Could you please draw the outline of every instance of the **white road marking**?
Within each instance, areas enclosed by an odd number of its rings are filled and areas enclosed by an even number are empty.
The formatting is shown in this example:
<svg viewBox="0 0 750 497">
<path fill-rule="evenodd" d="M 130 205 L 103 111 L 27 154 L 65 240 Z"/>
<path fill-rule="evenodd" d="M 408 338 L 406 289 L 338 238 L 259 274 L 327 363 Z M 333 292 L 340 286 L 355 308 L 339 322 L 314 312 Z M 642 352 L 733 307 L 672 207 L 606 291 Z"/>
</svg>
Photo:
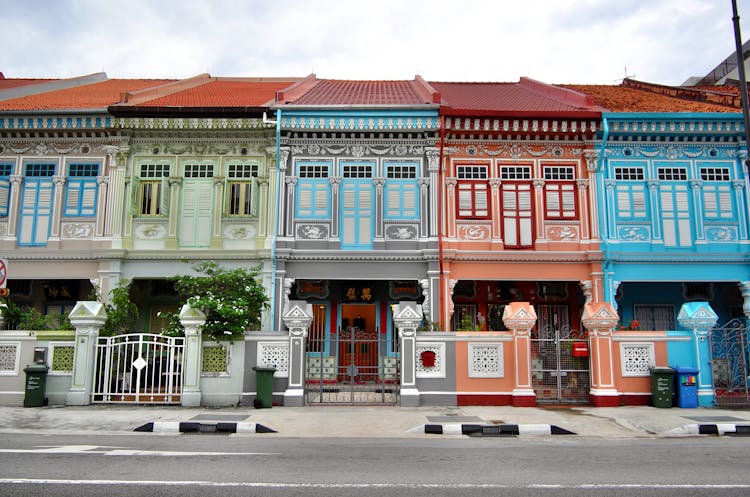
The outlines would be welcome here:
<svg viewBox="0 0 750 497">
<path fill-rule="evenodd" d="M 166 456 L 170 457 L 181 456 L 220 456 L 224 455 L 228 456 L 251 455 L 279 455 L 279 453 L 247 452 L 212 452 L 196 451 L 192 452 L 186 451 L 153 451 L 114 447 L 85 445 L 67 445 L 65 446 L 54 446 L 29 449 L 0 449 L 0 453 L 22 453 L 45 454 L 67 454 L 90 455 L 121 456 Z"/>
<path fill-rule="evenodd" d="M 143 486 L 176 486 L 180 487 L 193 486 L 220 487 L 277 488 L 320 488 L 324 489 L 347 488 L 361 489 L 372 488 L 395 488 L 462 489 L 611 489 L 717 489 L 750 489 L 750 484 L 630 484 L 622 483 L 565 485 L 561 484 L 539 484 L 517 485 L 484 483 L 460 483 L 456 484 L 446 483 L 306 483 L 264 482 L 222 482 L 200 481 L 169 481 L 147 480 L 79 480 L 12 478 L 0 478 L 0 484 L 76 485 L 120 485 Z"/>
</svg>

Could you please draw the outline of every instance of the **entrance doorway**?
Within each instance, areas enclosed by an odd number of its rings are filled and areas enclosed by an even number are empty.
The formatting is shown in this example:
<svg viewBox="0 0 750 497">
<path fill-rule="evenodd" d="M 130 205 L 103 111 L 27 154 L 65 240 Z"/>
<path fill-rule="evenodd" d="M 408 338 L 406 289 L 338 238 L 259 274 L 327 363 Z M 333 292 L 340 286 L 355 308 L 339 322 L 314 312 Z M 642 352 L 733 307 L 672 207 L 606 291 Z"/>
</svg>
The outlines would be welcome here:
<svg viewBox="0 0 750 497">
<path fill-rule="evenodd" d="M 532 332 L 531 340 L 532 354 L 532 374 L 535 393 L 539 403 L 589 403 L 590 371 L 588 353 L 588 338 L 586 332 L 573 329 L 569 322 L 569 309 L 567 305 L 539 305 L 537 327 Z"/>
<path fill-rule="evenodd" d="M 396 404 L 398 400 L 399 376 L 397 351 L 393 350 L 387 334 L 379 326 L 379 306 L 375 304 L 341 304 L 339 314 L 339 326 L 331 333 L 310 333 L 307 343 L 306 401 L 311 404 Z"/>
</svg>

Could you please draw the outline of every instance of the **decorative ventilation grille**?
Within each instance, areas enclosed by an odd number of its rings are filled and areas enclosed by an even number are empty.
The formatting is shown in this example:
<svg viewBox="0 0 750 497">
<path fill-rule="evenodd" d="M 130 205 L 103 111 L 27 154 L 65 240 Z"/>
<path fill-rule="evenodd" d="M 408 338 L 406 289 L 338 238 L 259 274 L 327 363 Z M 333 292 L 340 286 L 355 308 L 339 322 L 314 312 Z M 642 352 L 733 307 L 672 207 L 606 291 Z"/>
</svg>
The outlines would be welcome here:
<svg viewBox="0 0 750 497">
<path fill-rule="evenodd" d="M 650 376 L 650 369 L 655 363 L 653 344 L 626 344 L 622 343 L 621 348 L 622 376 Z"/>
<path fill-rule="evenodd" d="M 469 377 L 492 378 L 504 376 L 503 344 L 469 344 Z"/>
<path fill-rule="evenodd" d="M 0 346 L 0 373 L 10 374 L 11 373 L 17 373 L 18 363 L 18 359 L 20 344 L 4 344 Z"/>
<path fill-rule="evenodd" d="M 55 346 L 51 347 L 52 354 L 51 367 L 51 372 L 66 373 L 72 373 L 74 361 L 74 353 L 75 349 L 74 345 L 66 345 L 62 346 Z"/>
<path fill-rule="evenodd" d="M 257 366 L 274 367 L 276 371 L 273 376 L 280 377 L 287 377 L 289 368 L 289 344 L 285 342 L 266 343 L 258 342 Z"/>
<path fill-rule="evenodd" d="M 219 374 L 223 373 L 228 374 L 229 370 L 229 350 L 226 346 L 220 345 L 208 345 L 203 347 L 202 362 L 202 373 Z"/>
</svg>

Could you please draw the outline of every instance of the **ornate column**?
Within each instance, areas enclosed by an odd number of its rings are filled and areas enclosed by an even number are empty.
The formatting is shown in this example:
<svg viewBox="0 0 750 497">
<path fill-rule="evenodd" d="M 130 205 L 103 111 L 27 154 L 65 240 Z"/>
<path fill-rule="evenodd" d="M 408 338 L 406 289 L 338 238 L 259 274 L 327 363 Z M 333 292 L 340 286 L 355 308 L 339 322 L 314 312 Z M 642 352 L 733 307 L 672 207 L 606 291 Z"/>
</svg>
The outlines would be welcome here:
<svg viewBox="0 0 750 497">
<path fill-rule="evenodd" d="M 532 407 L 536 405 L 536 395 L 532 386 L 531 363 L 530 330 L 537 323 L 537 315 L 532 305 L 528 302 L 511 302 L 505 307 L 502 318 L 504 325 L 513 333 L 514 359 L 514 385 L 512 393 L 512 405 L 519 407 Z"/>
<path fill-rule="evenodd" d="M 703 219 L 704 219 L 702 195 L 703 181 L 702 179 L 693 179 L 688 182 L 690 183 L 693 200 L 693 205 L 694 209 L 691 217 L 693 221 L 693 233 L 696 243 L 705 243 L 705 233 Z"/>
<path fill-rule="evenodd" d="M 587 189 L 588 193 L 587 201 L 589 216 L 587 219 L 589 223 L 590 235 L 591 240 L 600 238 L 598 217 L 599 215 L 599 208 L 597 194 L 597 185 L 596 180 L 590 178 L 596 178 L 599 160 L 599 150 L 584 150 L 583 155 L 586 165 L 586 169 L 589 175 L 591 187 Z"/>
<path fill-rule="evenodd" d="M 288 176 L 284 179 L 286 186 L 286 204 L 288 205 L 288 209 L 285 220 L 282 224 L 282 230 L 279 232 L 280 236 L 287 237 L 294 237 L 294 210 L 296 191 L 295 191 L 298 178 L 294 176 Z"/>
<path fill-rule="evenodd" d="M 619 316 L 610 303 L 606 302 L 592 302 L 584 305 L 584 309 L 581 321 L 589 334 L 591 387 L 590 392 L 591 403 L 598 407 L 612 407 L 620 405 L 620 396 L 614 381 L 612 344 L 613 340 L 613 330 L 619 320 Z"/>
<path fill-rule="evenodd" d="M 304 301 L 288 301 L 282 319 L 289 330 L 289 368 L 288 386 L 284 393 L 284 407 L 299 407 L 305 405 L 304 388 L 306 366 L 305 365 L 305 343 L 309 327 L 313 319 L 312 305 Z"/>
<path fill-rule="evenodd" d="M 286 210 L 293 210 L 293 206 L 285 202 L 285 195 L 284 187 L 286 183 L 287 169 L 287 164 L 290 153 L 289 147 L 280 147 L 280 157 L 276 158 L 278 162 L 278 177 L 274 179 L 274 174 L 270 175 L 272 181 L 274 181 L 274 189 L 281 189 L 278 195 L 279 203 L 277 212 L 272 212 L 273 216 L 269 211 L 269 219 L 278 223 L 277 228 L 277 233 L 280 237 L 285 235 Z M 275 167 L 270 170 L 276 171 Z M 278 219 L 273 218 L 278 215 Z M 273 154 L 275 157 L 275 148 Z M 274 191 L 274 195 L 277 193 Z"/>
<path fill-rule="evenodd" d="M 383 196 L 386 178 L 382 177 L 376 177 L 372 179 L 375 189 L 375 228 L 374 241 L 384 241 L 384 210 L 385 202 Z"/>
<path fill-rule="evenodd" d="M 331 225 L 330 242 L 340 242 L 339 233 L 339 220 L 340 216 L 339 207 L 339 190 L 343 177 L 330 177 L 331 189 Z"/>
<path fill-rule="evenodd" d="M 123 224 L 125 218 L 133 219 L 130 213 L 134 207 L 129 204 L 133 201 L 132 194 L 125 181 L 125 173 L 130 147 L 119 147 L 110 146 L 105 149 L 107 153 L 108 161 L 107 173 L 110 181 L 106 203 L 106 218 L 104 230 L 104 236 L 112 236 L 113 248 L 122 248 Z"/>
<path fill-rule="evenodd" d="M 416 385 L 416 331 L 423 319 L 423 313 L 420 305 L 413 302 L 403 301 L 393 305 L 393 320 L 399 334 L 401 357 L 401 365 L 400 406 L 405 407 L 418 407 L 420 403 L 420 395 Z"/>
<path fill-rule="evenodd" d="M 578 201 L 580 206 L 579 213 L 579 217 L 581 224 L 581 232 L 579 240 L 589 242 L 591 238 L 591 232 L 593 228 L 593 224 L 594 220 L 590 217 L 596 209 L 596 206 L 590 207 L 588 200 L 587 192 L 589 185 L 589 179 L 578 179 L 576 182 Z"/>
<path fill-rule="evenodd" d="M 169 191 L 169 211 L 166 213 L 168 217 L 167 234 L 165 241 L 165 248 L 170 249 L 176 249 L 178 245 L 177 234 L 178 225 L 179 205 L 179 192 L 182 181 L 182 177 L 171 177 L 168 179 Z"/>
<path fill-rule="evenodd" d="M 652 241 L 663 244 L 662 226 L 661 222 L 662 218 L 661 203 L 659 199 L 659 191 L 660 181 L 656 179 L 651 179 L 646 182 L 649 192 L 650 203 L 653 208 L 651 213 L 652 225 Z"/>
<path fill-rule="evenodd" d="M 440 149 L 436 147 L 426 147 L 425 152 L 428 162 L 429 184 L 429 191 L 433 193 L 429 197 L 429 232 L 424 232 L 420 235 L 424 237 L 433 237 L 438 235 L 438 192 L 442 187 L 438 181 L 438 177 L 440 166 Z M 422 204 L 421 208 L 423 211 L 428 204 Z"/>
<path fill-rule="evenodd" d="M 430 197 L 430 182 L 428 178 L 418 178 L 419 194 L 420 224 L 420 238 L 427 238 L 430 234 L 430 230 L 429 219 L 430 211 L 425 207 L 429 205 Z"/>
<path fill-rule="evenodd" d="M 747 239 L 749 235 L 748 230 L 748 213 L 746 209 L 747 203 L 745 195 L 745 184 L 744 180 L 733 180 L 732 182 L 734 193 L 735 203 L 738 207 L 737 212 L 738 212 L 739 228 L 739 240 L 743 240 Z"/>
<path fill-rule="evenodd" d="M 693 331 L 694 338 L 696 367 L 699 371 L 697 378 L 698 383 L 697 387 L 698 405 L 705 407 L 715 406 L 715 391 L 713 387 L 709 333 L 718 321 L 718 316 L 707 302 L 690 302 L 682 305 L 677 320 L 680 326 Z"/>
<path fill-rule="evenodd" d="M 106 203 L 108 194 L 109 176 L 98 176 L 97 179 L 98 186 L 97 209 L 96 216 L 94 237 L 99 238 L 103 237 L 105 233 L 105 229 L 107 214 Z"/>
<path fill-rule="evenodd" d="M 66 397 L 66 405 L 87 405 L 91 403 L 92 393 L 95 375 L 96 349 L 99 332 L 107 318 L 103 303 L 91 301 L 79 301 L 69 315 L 71 323 L 76 329 L 75 335 L 74 358 L 71 385 Z"/>
<path fill-rule="evenodd" d="M 445 217 L 443 220 L 446 224 L 444 232 L 448 238 L 456 238 L 456 208 L 455 191 L 457 183 L 457 178 L 445 178 L 446 192 L 446 197 L 444 205 Z"/>
<path fill-rule="evenodd" d="M 534 210 L 538 213 L 544 213 L 544 194 L 545 178 L 533 178 L 532 183 L 534 190 L 534 198 L 535 198 L 533 206 Z M 535 247 L 538 243 L 542 242 L 546 244 L 548 242 L 547 235 L 544 229 L 544 215 L 537 215 L 534 216 L 536 224 L 535 228 L 536 234 Z"/>
<path fill-rule="evenodd" d="M 64 191 L 64 186 L 66 182 L 66 176 L 53 176 L 54 191 L 51 222 L 49 240 L 56 240 L 59 244 L 60 236 L 61 219 L 63 210 L 63 203 L 65 198 Z M 49 243 L 47 248 L 50 248 Z"/>
<path fill-rule="evenodd" d="M 500 191 L 502 180 L 498 178 L 491 178 L 489 182 L 491 194 L 490 205 L 492 208 L 490 221 L 491 219 L 491 240 L 493 243 L 493 247 L 499 250 L 502 250 L 502 232 L 500 210 L 502 202 Z M 496 243 L 497 247 L 494 246 Z"/>
<path fill-rule="evenodd" d="M 259 221 L 258 232 L 258 236 L 264 238 L 268 236 L 268 231 L 269 219 L 273 219 L 270 215 L 269 211 L 273 211 L 273 207 L 276 203 L 275 201 L 270 203 L 268 201 L 269 186 L 270 178 L 267 176 L 262 176 L 257 178 L 257 183 L 259 188 L 258 207 L 258 217 Z"/>
<path fill-rule="evenodd" d="M 179 319 L 184 328 L 185 332 L 183 383 L 181 398 L 181 405 L 185 407 L 192 406 L 200 406 L 201 400 L 200 379 L 202 364 L 202 326 L 206 320 L 206 315 L 198 309 L 193 308 L 186 304 L 182 308 L 179 315 Z"/>
<path fill-rule="evenodd" d="M 213 230 L 209 248 L 216 249 L 221 249 L 223 245 L 222 240 L 222 221 L 224 209 L 224 196 L 223 194 L 225 182 L 225 177 L 219 176 L 213 177 L 214 194 L 213 217 Z"/>
<path fill-rule="evenodd" d="M 23 176 L 17 175 L 10 175 L 10 192 L 8 218 L 8 223 L 7 236 L 10 238 L 16 238 L 20 205 L 21 192 L 23 179 Z"/>
</svg>

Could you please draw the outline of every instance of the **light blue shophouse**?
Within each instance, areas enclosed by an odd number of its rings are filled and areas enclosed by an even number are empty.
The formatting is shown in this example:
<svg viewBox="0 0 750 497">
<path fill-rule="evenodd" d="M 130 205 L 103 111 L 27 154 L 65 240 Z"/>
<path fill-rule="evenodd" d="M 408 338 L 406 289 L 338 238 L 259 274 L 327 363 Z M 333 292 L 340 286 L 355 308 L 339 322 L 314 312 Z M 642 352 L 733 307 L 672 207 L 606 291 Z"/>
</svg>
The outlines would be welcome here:
<svg viewBox="0 0 750 497">
<path fill-rule="evenodd" d="M 748 176 L 744 164 L 747 155 L 742 116 L 731 109 L 727 112 L 604 112 L 597 176 L 602 249 L 604 260 L 604 298 L 615 306 L 621 318 L 621 327 L 644 330 L 666 330 L 669 366 L 699 368 L 698 390 L 700 405 L 713 405 L 720 396 L 740 378 L 746 389 L 746 348 L 723 345 L 723 326 L 731 322 L 747 338 L 746 317 L 750 311 L 750 246 L 748 238 Z M 682 318 L 696 309 L 695 302 L 705 302 L 718 317 L 718 326 L 712 330 L 679 330 L 686 321 Z M 680 99 L 650 94 L 653 99 L 664 99 L 663 107 L 671 110 Z M 695 102 L 684 101 L 682 108 L 695 108 Z M 742 367 L 744 362 L 744 373 L 732 370 Z"/>
</svg>

